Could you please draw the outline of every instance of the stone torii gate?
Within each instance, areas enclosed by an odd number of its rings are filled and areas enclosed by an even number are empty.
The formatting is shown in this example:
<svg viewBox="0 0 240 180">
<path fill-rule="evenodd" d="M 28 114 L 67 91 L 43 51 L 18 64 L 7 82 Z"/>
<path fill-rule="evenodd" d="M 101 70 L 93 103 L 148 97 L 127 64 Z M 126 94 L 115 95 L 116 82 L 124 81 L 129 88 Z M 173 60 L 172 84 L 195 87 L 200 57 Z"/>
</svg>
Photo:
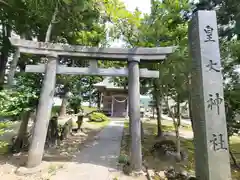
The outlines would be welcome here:
<svg viewBox="0 0 240 180">
<path fill-rule="evenodd" d="M 128 77 L 128 85 L 129 107 L 131 127 L 131 135 L 132 139 L 131 144 L 131 164 L 134 171 L 141 171 L 142 167 L 141 137 L 140 118 L 140 88 L 139 77 L 150 78 L 159 78 L 159 71 L 155 71 L 144 69 L 139 69 L 139 63 L 144 61 L 149 62 L 158 62 L 165 59 L 168 55 L 172 53 L 174 48 L 172 47 L 144 48 L 134 48 L 130 49 L 116 48 L 107 48 L 87 47 L 72 45 L 52 43 L 38 42 L 10 38 L 12 45 L 19 49 L 19 52 L 24 53 L 31 54 L 44 55 L 48 57 L 48 61 L 47 64 L 33 65 L 26 65 L 26 72 L 39 73 L 45 73 L 41 94 L 37 111 L 36 122 L 34 129 L 33 137 L 28 156 L 27 168 L 32 168 L 37 166 L 41 163 L 44 150 L 44 146 L 53 102 L 56 74 L 88 75 L 111 76 L 123 76 Z M 88 68 L 74 67 L 69 67 L 58 65 L 58 57 L 78 57 L 81 59 L 90 59 L 90 65 Z M 117 69 L 115 68 L 98 68 L 97 64 L 97 60 L 103 60 L 128 61 L 128 68 Z"/>
<path fill-rule="evenodd" d="M 141 139 L 140 124 L 140 100 L 139 77 L 152 78 L 159 78 L 158 71 L 150 71 L 146 69 L 139 69 L 139 63 L 143 61 L 157 61 L 165 59 L 165 57 L 173 52 L 173 47 L 157 48 L 136 48 L 132 49 L 112 48 L 88 48 L 80 46 L 73 46 L 62 44 L 55 44 L 29 41 L 25 40 L 11 39 L 11 43 L 18 48 L 20 52 L 24 53 L 44 55 L 48 56 L 48 63 L 45 65 L 27 65 L 26 72 L 37 72 L 41 73 L 45 72 L 44 80 L 36 118 L 36 124 L 29 153 L 28 167 L 35 167 L 41 163 L 50 115 L 51 111 L 55 85 L 55 78 L 57 73 L 66 74 L 78 74 L 108 76 L 128 76 L 129 92 L 129 104 L 131 127 L 131 134 L 132 138 L 131 145 L 131 164 L 134 171 L 140 171 L 142 164 Z M 223 85 L 223 80 L 221 72 L 221 66 L 216 14 L 215 11 L 201 11 L 194 13 L 189 25 L 189 41 L 193 67 L 191 85 L 191 106 L 193 118 L 193 122 L 195 149 L 196 178 L 200 180 L 231 180 L 228 140 L 224 102 Z M 59 56 L 75 56 L 87 59 L 93 59 L 89 68 L 64 67 L 58 65 L 57 60 Z M 105 69 L 97 68 L 97 60 L 117 60 L 128 61 L 128 69 Z"/>
</svg>

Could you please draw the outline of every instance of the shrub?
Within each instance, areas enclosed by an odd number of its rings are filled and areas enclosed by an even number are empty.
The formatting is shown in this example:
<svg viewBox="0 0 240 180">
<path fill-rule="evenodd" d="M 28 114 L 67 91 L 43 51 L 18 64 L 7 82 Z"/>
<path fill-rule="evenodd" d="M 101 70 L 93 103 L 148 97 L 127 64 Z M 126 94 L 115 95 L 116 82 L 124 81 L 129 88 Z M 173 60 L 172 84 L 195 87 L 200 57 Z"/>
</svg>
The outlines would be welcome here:
<svg viewBox="0 0 240 180">
<path fill-rule="evenodd" d="M 58 115 L 60 111 L 61 106 L 53 106 L 52 108 L 52 112 L 51 116 L 53 117 L 54 116 L 58 116 Z"/>
<path fill-rule="evenodd" d="M 102 113 L 98 112 L 94 112 L 89 115 L 89 120 L 92 121 L 99 122 L 108 121 L 109 119 L 107 116 Z"/>
<path fill-rule="evenodd" d="M 68 109 L 72 109 L 74 112 L 76 114 L 80 112 L 82 99 L 80 96 L 71 96 L 68 101 L 69 102 L 68 107 Z"/>
<path fill-rule="evenodd" d="M 8 152 L 9 148 L 9 143 L 3 140 L 0 140 L 0 154 L 3 155 L 1 154 L 6 154 Z M 12 124 L 9 122 L 0 122 L 0 136 L 4 134 L 6 129 Z"/>
<path fill-rule="evenodd" d="M 125 164 L 130 161 L 129 160 L 129 159 L 127 155 L 123 154 L 121 154 L 118 159 L 118 163 L 121 164 Z"/>
<path fill-rule="evenodd" d="M 5 154 L 9 152 L 9 143 L 8 143 L 4 141 L 1 141 L 0 139 L 0 155 L 1 155 Z"/>
</svg>

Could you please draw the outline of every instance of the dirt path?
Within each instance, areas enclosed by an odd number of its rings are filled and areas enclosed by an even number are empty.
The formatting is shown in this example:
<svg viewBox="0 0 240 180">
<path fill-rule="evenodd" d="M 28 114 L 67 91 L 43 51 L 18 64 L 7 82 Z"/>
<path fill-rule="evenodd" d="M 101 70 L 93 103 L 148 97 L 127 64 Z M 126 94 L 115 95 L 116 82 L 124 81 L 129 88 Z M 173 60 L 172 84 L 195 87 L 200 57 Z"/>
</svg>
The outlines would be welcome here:
<svg viewBox="0 0 240 180">
<path fill-rule="evenodd" d="M 76 152 L 80 152 L 84 149 L 84 145 L 90 142 L 94 141 L 95 137 L 99 132 L 103 128 L 94 124 L 84 122 L 82 128 L 83 132 L 75 134 L 64 140 L 61 143 L 57 148 L 47 148 L 45 151 L 42 164 L 41 163 L 42 171 L 24 176 L 20 176 L 14 172 L 21 166 L 23 166 L 27 159 L 27 152 L 22 153 L 13 155 L 0 155 L 0 179 L 7 180 L 50 180 L 52 176 L 56 174 L 56 172 L 65 169 L 65 166 L 68 166 L 69 163 L 71 163 L 73 158 L 76 157 Z"/>
<path fill-rule="evenodd" d="M 117 171 L 117 163 L 118 157 L 120 153 L 120 148 L 123 130 L 124 121 L 120 120 L 115 120 L 110 122 L 110 124 L 98 134 L 98 137 L 94 141 L 87 145 L 85 147 L 82 151 L 78 153 L 71 163 L 68 163 L 67 167 L 63 169 L 58 171 L 55 175 L 51 177 L 51 180 L 63 180 L 67 179 L 76 180 L 82 179 L 87 180 L 97 180 L 95 179 L 104 180 L 108 180 L 113 179 L 110 174 Z"/>
</svg>

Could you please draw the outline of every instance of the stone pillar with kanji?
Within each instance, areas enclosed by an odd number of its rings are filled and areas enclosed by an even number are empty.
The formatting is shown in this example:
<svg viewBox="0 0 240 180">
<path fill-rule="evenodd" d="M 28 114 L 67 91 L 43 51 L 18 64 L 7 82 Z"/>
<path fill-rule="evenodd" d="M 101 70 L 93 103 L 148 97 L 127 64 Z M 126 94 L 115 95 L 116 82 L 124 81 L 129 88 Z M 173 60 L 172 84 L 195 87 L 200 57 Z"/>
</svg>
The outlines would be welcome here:
<svg viewBox="0 0 240 180">
<path fill-rule="evenodd" d="M 221 63 L 216 15 L 216 11 L 206 11 L 202 10 L 195 13 L 189 25 L 189 36 L 190 52 L 192 59 L 192 86 L 191 99 L 194 127 L 195 158 L 196 170 L 196 177 L 200 180 L 231 180 L 231 175 L 229 154 L 228 139 L 224 102 L 223 83 L 223 79 L 221 71 Z"/>
</svg>

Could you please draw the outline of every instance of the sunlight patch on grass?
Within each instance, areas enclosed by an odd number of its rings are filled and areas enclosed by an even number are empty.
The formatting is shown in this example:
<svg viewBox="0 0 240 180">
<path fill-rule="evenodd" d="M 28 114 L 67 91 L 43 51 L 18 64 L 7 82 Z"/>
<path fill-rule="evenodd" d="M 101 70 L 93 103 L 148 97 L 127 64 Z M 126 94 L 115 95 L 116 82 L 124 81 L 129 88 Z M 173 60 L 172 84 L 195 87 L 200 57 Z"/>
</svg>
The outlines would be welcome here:
<svg viewBox="0 0 240 180">
<path fill-rule="evenodd" d="M 126 120 L 124 122 L 124 128 L 129 128 L 129 122 L 130 121 Z"/>
<path fill-rule="evenodd" d="M 154 169 L 158 171 L 162 170 L 166 167 L 168 166 L 172 166 L 176 168 L 184 169 L 190 172 L 194 172 L 195 167 L 194 152 L 194 147 L 193 140 L 192 140 L 181 138 L 181 147 L 187 151 L 188 153 L 188 161 L 179 163 L 174 162 L 163 162 L 162 160 L 150 153 L 150 151 L 153 146 L 159 139 L 156 138 L 157 130 L 157 125 L 156 121 L 147 121 L 143 122 L 143 126 L 144 132 L 148 132 L 144 134 L 144 139 L 142 143 L 142 149 L 143 157 L 147 164 L 148 164 L 149 168 Z M 240 163 L 240 137 L 238 136 L 234 136 L 230 138 L 230 147 L 236 158 L 239 163 Z M 121 154 L 125 154 L 129 155 L 130 141 L 130 136 L 125 134 L 123 138 L 123 140 L 121 150 Z M 162 130 L 165 131 L 174 132 L 174 128 L 172 122 L 170 121 L 162 121 Z M 240 179 L 240 171 L 235 171 L 237 170 L 232 169 L 232 179 L 235 180 Z M 129 124 L 128 120 L 124 122 L 125 132 L 128 133 Z M 181 127 L 180 130 L 192 131 L 192 127 Z M 175 136 L 167 136 L 167 139 L 175 141 Z"/>
<path fill-rule="evenodd" d="M 95 107 L 82 106 L 82 108 L 84 111 L 85 113 L 85 111 L 89 112 L 97 110 L 97 108 Z"/>
<path fill-rule="evenodd" d="M 88 123 L 96 126 L 100 128 L 107 126 L 109 124 L 110 120 L 106 120 L 106 121 L 99 122 L 93 121 L 88 121 Z"/>
<path fill-rule="evenodd" d="M 174 131 L 174 128 L 173 121 L 165 120 L 163 119 L 161 122 L 161 123 L 163 127 L 164 128 L 168 128 L 166 129 L 170 130 Z M 192 131 L 192 129 L 191 125 L 187 124 L 183 124 L 180 126 L 180 130 Z M 157 120 L 155 119 L 153 120 L 146 121 L 143 123 L 148 124 L 152 124 L 157 125 Z"/>
</svg>

